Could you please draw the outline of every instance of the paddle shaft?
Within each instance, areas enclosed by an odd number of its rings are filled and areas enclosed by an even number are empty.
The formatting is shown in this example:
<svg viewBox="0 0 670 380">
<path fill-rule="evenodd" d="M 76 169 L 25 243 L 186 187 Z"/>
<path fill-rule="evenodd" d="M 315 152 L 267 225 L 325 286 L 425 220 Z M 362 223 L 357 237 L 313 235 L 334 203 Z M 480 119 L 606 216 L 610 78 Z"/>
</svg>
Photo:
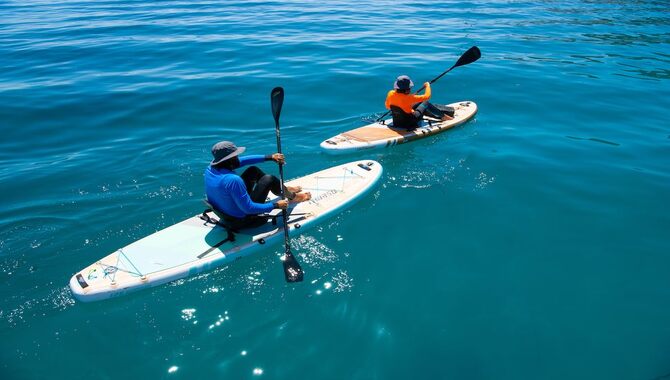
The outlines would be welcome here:
<svg viewBox="0 0 670 380">
<path fill-rule="evenodd" d="M 303 271 L 300 265 L 291 252 L 289 235 L 288 222 L 287 220 L 288 214 L 286 209 L 282 209 L 282 213 L 285 247 L 285 254 L 283 258 L 283 265 L 286 282 L 299 282 L 303 280 Z M 277 151 L 281 154 L 281 141 L 279 120 L 284 97 L 284 91 L 282 87 L 277 87 L 271 91 L 271 103 L 273 115 L 275 122 L 275 128 L 277 143 Z M 283 169 L 283 164 L 279 163 L 280 183 L 280 196 L 282 200 L 285 200 Z"/>
<path fill-rule="evenodd" d="M 288 230 L 287 213 L 286 209 L 282 209 L 282 216 L 284 229 L 285 243 L 285 250 L 287 255 L 292 255 L 290 248 L 290 239 Z M 281 199 L 284 200 L 285 198 L 284 185 L 283 168 L 283 164 L 279 163 L 278 165 L 279 167 Z M 280 129 L 278 120 L 276 120 L 276 132 L 277 148 L 277 152 L 281 154 L 281 144 Z"/>
<path fill-rule="evenodd" d="M 438 80 L 443 76 L 449 72 L 454 68 L 457 67 L 454 65 L 447 70 L 442 73 L 438 76 L 430 81 L 429 80 L 429 84 L 432 84 Z M 415 94 L 419 94 L 417 93 L 421 91 L 426 87 L 424 83 L 420 89 L 415 92 Z"/>
</svg>

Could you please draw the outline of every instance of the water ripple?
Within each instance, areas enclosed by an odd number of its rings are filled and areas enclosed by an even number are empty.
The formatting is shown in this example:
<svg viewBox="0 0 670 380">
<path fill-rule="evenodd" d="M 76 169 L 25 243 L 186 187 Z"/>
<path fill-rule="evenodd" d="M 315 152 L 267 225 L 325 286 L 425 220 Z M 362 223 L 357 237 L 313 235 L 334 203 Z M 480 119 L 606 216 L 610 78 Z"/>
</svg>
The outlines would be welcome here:
<svg viewBox="0 0 670 380">
<path fill-rule="evenodd" d="M 0 3 L 0 282 L 0 326 L 4 339 L 0 372 L 27 378 L 62 377 L 77 371 L 109 377 L 85 343 L 107 348 L 115 361 L 127 364 L 114 372 L 129 377 L 265 377 L 408 378 L 418 373 L 456 378 L 489 377 L 527 378 L 556 371 L 533 355 L 547 350 L 574 364 L 555 376 L 648 378 L 667 371 L 661 358 L 668 341 L 667 251 L 670 132 L 668 128 L 670 18 L 666 0 L 374 1 L 257 1 L 11 0 Z M 362 125 L 361 117 L 384 111 L 383 99 L 397 74 L 408 74 L 419 84 L 448 69 L 464 50 L 477 44 L 485 54 L 477 63 L 455 69 L 433 85 L 433 101 L 443 103 L 472 98 L 481 107 L 475 121 L 428 139 L 365 155 L 384 164 L 383 184 L 355 207 L 294 240 L 294 248 L 310 279 L 296 286 L 283 283 L 277 248 L 250 260 L 120 300 L 92 306 L 75 303 L 65 286 L 73 272 L 115 249 L 201 211 L 202 177 L 214 141 L 232 140 L 261 155 L 277 149 L 267 93 L 273 86 L 284 85 L 287 94 L 282 115 L 282 143 L 288 158 L 286 177 L 295 177 L 354 158 L 315 154 L 315 147 L 327 136 Z M 453 356 L 456 360 L 432 362 L 416 356 L 418 351 Z M 638 355 L 622 355 L 611 340 L 642 348 Z M 586 327 L 591 345 L 576 348 L 569 343 L 581 340 Z M 560 340 L 545 325 L 559 326 L 566 338 Z M 626 369 L 610 365 L 612 358 L 626 360 Z M 517 325 L 532 333 L 519 341 Z M 76 349 L 77 361 L 64 355 Z"/>
</svg>

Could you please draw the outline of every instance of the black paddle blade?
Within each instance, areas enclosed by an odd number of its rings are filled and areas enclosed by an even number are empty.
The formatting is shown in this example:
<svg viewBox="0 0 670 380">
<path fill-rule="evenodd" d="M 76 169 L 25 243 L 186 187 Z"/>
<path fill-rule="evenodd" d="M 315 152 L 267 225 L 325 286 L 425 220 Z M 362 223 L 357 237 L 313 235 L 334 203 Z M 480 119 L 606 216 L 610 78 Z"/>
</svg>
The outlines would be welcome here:
<svg viewBox="0 0 670 380">
<path fill-rule="evenodd" d="M 304 272 L 301 267 L 295 258 L 288 249 L 284 256 L 283 265 L 286 282 L 299 282 L 303 281 Z"/>
<path fill-rule="evenodd" d="M 272 113 L 276 124 L 278 124 L 279 119 L 284 99 L 284 89 L 281 87 L 275 87 L 271 92 L 271 99 Z"/>
<path fill-rule="evenodd" d="M 464 53 L 459 59 L 453 67 L 456 67 L 469 64 L 474 62 L 478 60 L 481 56 L 481 52 L 477 46 L 473 46 Z"/>
</svg>

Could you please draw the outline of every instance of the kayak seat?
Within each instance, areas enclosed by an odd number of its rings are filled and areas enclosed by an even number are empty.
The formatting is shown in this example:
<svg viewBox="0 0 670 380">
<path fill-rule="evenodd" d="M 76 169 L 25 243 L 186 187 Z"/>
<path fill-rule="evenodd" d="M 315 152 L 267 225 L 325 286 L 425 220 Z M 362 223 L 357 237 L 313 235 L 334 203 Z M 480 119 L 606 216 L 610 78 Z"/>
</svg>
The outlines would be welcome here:
<svg viewBox="0 0 670 380">
<path fill-rule="evenodd" d="M 418 127 L 420 119 L 416 118 L 413 114 L 409 114 L 405 112 L 399 107 L 391 105 L 390 107 L 391 113 L 393 120 L 393 127 L 398 128 L 402 128 L 410 130 Z"/>
<path fill-rule="evenodd" d="M 228 231 L 238 233 L 240 229 L 234 226 L 239 222 L 239 219 L 229 215 L 213 206 L 207 199 L 202 200 L 208 208 L 203 212 L 201 219 L 211 222 L 215 224 L 219 225 Z M 265 222 L 271 221 L 273 225 L 277 225 L 277 217 L 280 215 L 260 214 L 257 216 L 261 219 L 265 218 Z M 212 219 L 206 214 L 211 211 L 219 218 L 218 222 Z"/>
<path fill-rule="evenodd" d="M 218 225 L 222 227 L 231 233 L 233 232 L 237 233 L 239 231 L 233 227 L 231 223 L 232 217 L 219 210 L 212 205 L 206 198 L 203 201 L 207 207 L 207 209 L 203 211 L 201 218 L 207 222 L 212 223 Z M 210 218 L 207 214 L 212 211 L 219 219 L 217 220 Z"/>
</svg>

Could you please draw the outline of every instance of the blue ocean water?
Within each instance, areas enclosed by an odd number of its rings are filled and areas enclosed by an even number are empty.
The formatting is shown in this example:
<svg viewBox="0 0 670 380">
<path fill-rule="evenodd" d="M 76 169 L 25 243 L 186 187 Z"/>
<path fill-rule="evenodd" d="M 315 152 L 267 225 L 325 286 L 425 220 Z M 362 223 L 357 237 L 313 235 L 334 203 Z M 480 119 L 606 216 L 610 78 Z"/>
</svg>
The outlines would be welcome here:
<svg viewBox="0 0 670 380">
<path fill-rule="evenodd" d="M 670 17 L 667 0 L 444 1 L 175 1 L 9 1 L 0 2 L 0 377 L 6 379 L 73 378 L 396 379 L 419 378 L 480 379 L 657 379 L 670 377 L 670 118 Z M 286 88 L 281 131 L 289 178 L 351 160 L 367 157 L 381 162 L 386 172 L 377 190 L 348 210 L 294 240 L 294 251 L 306 271 L 305 283 L 285 284 L 276 246 L 229 267 L 114 300 L 89 304 L 76 303 L 66 286 L 71 274 L 122 246 L 201 211 L 202 183 L 211 145 L 222 139 L 233 140 L 253 153 L 272 153 L 276 148 L 268 92 L 277 85 Z M 476 120 L 440 135 L 382 151 L 334 158 L 318 151 L 320 140 L 364 124 L 360 118 L 383 110 L 384 97 L 397 75 L 408 74 L 419 84 L 440 74 L 473 44 L 481 48 L 480 61 L 454 70 L 433 85 L 434 102 L 475 101 L 480 108 Z"/>
</svg>

